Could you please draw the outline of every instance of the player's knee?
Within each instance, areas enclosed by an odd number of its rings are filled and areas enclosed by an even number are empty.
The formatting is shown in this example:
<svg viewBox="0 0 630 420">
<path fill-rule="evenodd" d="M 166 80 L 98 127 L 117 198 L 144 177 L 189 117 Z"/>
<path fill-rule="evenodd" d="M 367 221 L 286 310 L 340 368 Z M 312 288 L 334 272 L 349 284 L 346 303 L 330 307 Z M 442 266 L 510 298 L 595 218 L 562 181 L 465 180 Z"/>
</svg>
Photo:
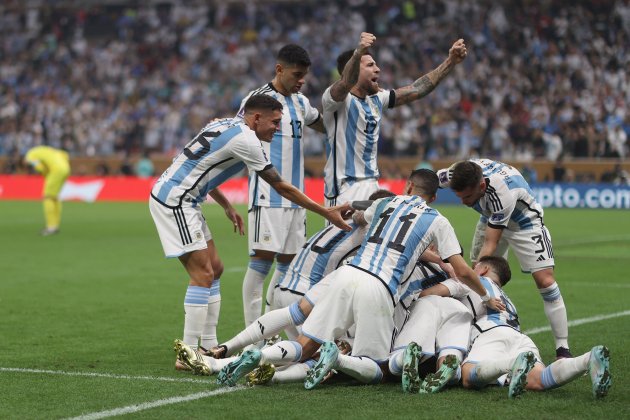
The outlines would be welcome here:
<svg viewBox="0 0 630 420">
<path fill-rule="evenodd" d="M 552 286 L 556 282 L 554 276 L 553 269 L 546 269 L 532 273 L 532 275 L 536 283 L 538 288 L 541 289 L 546 288 Z"/>
<path fill-rule="evenodd" d="M 224 266 L 221 260 L 217 259 L 218 260 L 213 261 L 212 266 L 213 274 L 213 278 L 219 278 L 221 277 L 224 270 Z"/>
</svg>

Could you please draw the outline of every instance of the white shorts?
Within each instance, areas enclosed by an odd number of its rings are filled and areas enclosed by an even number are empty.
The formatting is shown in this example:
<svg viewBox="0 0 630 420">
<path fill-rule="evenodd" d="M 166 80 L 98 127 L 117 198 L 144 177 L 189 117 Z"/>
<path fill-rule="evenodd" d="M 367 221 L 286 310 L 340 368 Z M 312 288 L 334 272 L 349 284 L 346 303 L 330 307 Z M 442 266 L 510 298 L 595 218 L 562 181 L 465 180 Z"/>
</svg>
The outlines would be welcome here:
<svg viewBox="0 0 630 420">
<path fill-rule="evenodd" d="M 250 255 L 253 255 L 253 250 L 261 250 L 274 252 L 280 254 L 296 255 L 306 241 L 306 210 L 302 208 L 272 208 L 268 207 L 254 206 L 248 214 L 248 243 Z"/>
<path fill-rule="evenodd" d="M 305 299 L 314 307 L 320 299 L 326 294 L 331 284 L 336 276 L 339 269 L 337 269 L 325 276 L 317 283 L 308 290 L 304 296 Z"/>
<path fill-rule="evenodd" d="M 510 247 L 513 251 L 520 264 L 522 272 L 531 273 L 544 269 L 554 267 L 555 264 L 550 234 L 546 226 L 540 226 L 528 231 L 524 231 L 514 232 L 505 230 L 502 235 L 507 241 Z"/>
<path fill-rule="evenodd" d="M 464 304 L 454 299 L 437 296 L 426 296 L 416 301 L 411 305 L 409 318 L 394 342 L 393 351 L 403 348 L 413 341 L 420 345 L 424 354 L 434 354 L 446 349 L 456 349 L 466 353 L 468 349 L 472 316 Z"/>
<path fill-rule="evenodd" d="M 348 182 L 344 181 L 341 185 L 338 196 L 334 198 L 326 198 L 326 203 L 324 204 L 328 207 L 339 205 L 349 202 L 361 200 L 368 200 L 370 195 L 379 189 L 379 185 L 377 179 L 373 178 L 368 178 L 366 179 Z"/>
<path fill-rule="evenodd" d="M 207 242 L 213 238 L 207 225 L 200 206 L 194 207 L 184 207 L 170 208 L 163 205 L 154 199 L 150 197 L 149 204 L 150 211 L 158 232 L 163 249 L 167 258 L 174 258 L 196 250 L 207 249 Z"/>
<path fill-rule="evenodd" d="M 479 334 L 473 343 L 468 356 L 463 363 L 477 363 L 488 360 L 511 359 L 515 359 L 521 352 L 532 351 L 538 361 L 542 363 L 538 348 L 528 336 L 517 331 L 509 327 L 501 326 L 489 330 Z"/>
<path fill-rule="evenodd" d="M 554 267 L 555 263 L 554 260 L 550 234 L 546 226 L 538 225 L 531 230 L 516 232 L 504 229 L 496 250 L 493 255 L 502 256 L 507 259 L 508 247 L 513 251 L 520 264 L 522 271 L 528 273 L 539 271 L 543 269 Z M 485 239 L 485 232 L 487 225 L 480 220 L 477 224 L 470 253 L 470 257 L 471 261 L 476 262 L 480 250 Z"/>
<path fill-rule="evenodd" d="M 302 297 L 301 295 L 292 292 L 288 290 L 283 290 L 278 287 L 274 288 L 272 307 L 274 309 L 279 309 L 287 307 L 294 303 L 299 301 Z"/>
<path fill-rule="evenodd" d="M 389 293 L 386 287 L 375 277 L 351 266 L 344 266 L 336 270 L 337 273 L 327 292 L 319 301 L 303 325 L 301 333 L 317 342 L 331 341 L 342 336 L 352 325 L 356 323 L 356 329 L 352 352 L 352 356 L 364 356 L 379 362 L 387 360 L 390 352 L 391 339 L 393 330 L 393 307 Z"/>
</svg>

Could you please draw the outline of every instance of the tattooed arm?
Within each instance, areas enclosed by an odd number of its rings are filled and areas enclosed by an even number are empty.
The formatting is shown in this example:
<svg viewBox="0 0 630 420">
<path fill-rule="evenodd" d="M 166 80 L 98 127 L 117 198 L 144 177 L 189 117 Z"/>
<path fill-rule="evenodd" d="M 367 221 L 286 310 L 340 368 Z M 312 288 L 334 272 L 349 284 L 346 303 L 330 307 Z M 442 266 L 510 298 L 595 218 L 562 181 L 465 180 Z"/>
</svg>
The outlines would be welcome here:
<svg viewBox="0 0 630 420">
<path fill-rule="evenodd" d="M 410 85 L 399 88 L 395 90 L 396 99 L 395 106 L 406 104 L 423 97 L 427 95 L 439 84 L 442 79 L 448 75 L 454 66 L 462 61 L 467 56 L 467 51 L 463 39 L 459 39 L 453 45 L 449 51 L 449 55 L 446 60 L 433 70 L 419 78 Z"/>
<path fill-rule="evenodd" d="M 363 32 L 361 35 L 359 44 L 352 56 L 346 64 L 341 75 L 341 79 L 334 83 L 331 87 L 330 93 L 332 98 L 335 102 L 339 102 L 343 101 L 352 88 L 358 81 L 362 56 L 367 53 L 368 49 L 376 39 L 374 35 L 370 33 Z"/>
<path fill-rule="evenodd" d="M 342 215 L 350 211 L 350 204 L 326 208 L 315 202 L 290 183 L 285 181 L 274 167 L 271 166 L 261 171 L 257 171 L 258 175 L 275 189 L 280 195 L 306 209 L 314 212 L 324 217 L 336 226 L 347 231 L 351 231 L 351 227 L 344 222 Z"/>
</svg>

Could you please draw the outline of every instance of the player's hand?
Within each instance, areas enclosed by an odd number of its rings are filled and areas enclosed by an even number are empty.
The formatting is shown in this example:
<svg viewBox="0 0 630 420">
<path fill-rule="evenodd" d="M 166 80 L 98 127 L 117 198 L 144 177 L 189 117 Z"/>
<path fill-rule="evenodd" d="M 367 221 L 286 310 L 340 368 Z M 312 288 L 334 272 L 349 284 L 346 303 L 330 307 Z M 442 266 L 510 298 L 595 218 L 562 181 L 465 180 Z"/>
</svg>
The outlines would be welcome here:
<svg viewBox="0 0 630 420">
<path fill-rule="evenodd" d="M 361 34 L 359 43 L 356 49 L 357 53 L 359 53 L 361 56 L 367 53 L 368 49 L 372 46 L 376 39 L 376 38 L 373 34 L 365 32 L 362 32 Z"/>
<path fill-rule="evenodd" d="M 240 214 L 232 207 L 230 207 L 224 210 L 228 218 L 233 224 L 235 233 L 239 233 L 242 237 L 245 234 L 244 229 L 244 221 Z"/>
<path fill-rule="evenodd" d="M 485 303 L 486 307 L 493 309 L 500 312 L 506 310 L 506 306 L 505 305 L 500 299 L 496 298 L 492 298 L 486 302 Z"/>
<path fill-rule="evenodd" d="M 452 46 L 449 51 L 449 57 L 455 64 L 459 63 L 464 60 L 467 55 L 467 49 L 463 39 L 458 39 Z"/>
<path fill-rule="evenodd" d="M 456 275 L 454 270 L 451 264 L 442 262 L 442 263 L 439 264 L 442 269 L 443 270 L 444 270 L 449 277 L 450 278 L 456 278 Z"/>
<path fill-rule="evenodd" d="M 326 219 L 336 226 L 346 231 L 349 231 L 353 229 L 344 221 L 344 216 L 352 214 L 353 210 L 348 202 L 342 205 L 326 208 L 328 215 Z"/>
</svg>

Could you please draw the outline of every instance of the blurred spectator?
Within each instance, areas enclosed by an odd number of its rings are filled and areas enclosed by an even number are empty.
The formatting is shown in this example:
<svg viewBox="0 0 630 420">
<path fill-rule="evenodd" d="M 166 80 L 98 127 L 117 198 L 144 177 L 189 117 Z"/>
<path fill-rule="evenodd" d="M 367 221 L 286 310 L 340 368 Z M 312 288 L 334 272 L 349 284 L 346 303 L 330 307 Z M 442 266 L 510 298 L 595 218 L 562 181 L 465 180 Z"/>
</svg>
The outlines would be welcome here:
<svg viewBox="0 0 630 420">
<path fill-rule="evenodd" d="M 109 166 L 105 160 L 101 160 L 95 167 L 95 171 L 97 176 L 108 176 L 110 172 L 110 170 Z"/>
<path fill-rule="evenodd" d="M 132 164 L 128 155 L 125 155 L 123 159 L 119 168 L 119 174 L 125 176 L 133 176 L 134 174 L 134 168 Z"/>
<path fill-rule="evenodd" d="M 140 159 L 136 162 L 135 169 L 135 173 L 137 177 L 146 178 L 154 176 L 154 166 L 152 161 L 151 161 L 149 152 L 145 151 Z"/>
</svg>

